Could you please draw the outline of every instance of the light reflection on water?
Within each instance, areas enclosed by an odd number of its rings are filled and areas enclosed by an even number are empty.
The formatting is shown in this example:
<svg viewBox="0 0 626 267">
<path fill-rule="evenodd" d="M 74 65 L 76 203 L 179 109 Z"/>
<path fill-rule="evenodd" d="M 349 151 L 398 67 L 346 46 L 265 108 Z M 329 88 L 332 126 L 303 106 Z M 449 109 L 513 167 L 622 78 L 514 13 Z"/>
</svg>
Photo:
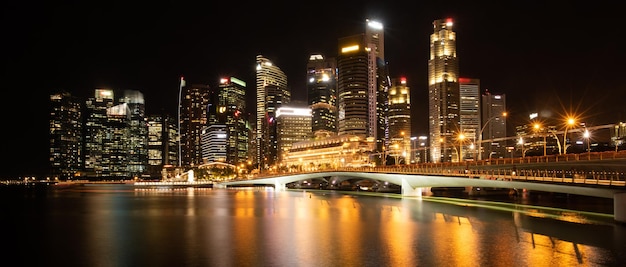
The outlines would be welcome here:
<svg viewBox="0 0 626 267">
<path fill-rule="evenodd" d="M 503 209 L 495 210 L 483 208 L 489 203 L 459 201 L 460 205 L 449 204 L 455 200 L 348 195 L 338 192 L 278 191 L 257 188 L 239 189 L 192 189 L 143 191 L 127 186 L 101 186 L 76 190 L 65 190 L 36 195 L 5 197 L 2 206 L 6 212 L 2 223 L 3 229 L 13 229 L 5 241 L 16 245 L 4 251 L 6 260 L 13 259 L 28 265 L 100 266 L 387 266 L 561 266 L 594 265 L 617 266 L 626 259 L 626 226 L 614 223 L 606 218 L 560 210 L 560 217 L 545 216 L 541 209 L 526 208 L 530 213 L 519 212 Z M 37 251 L 38 257 L 29 257 L 29 251 Z"/>
</svg>

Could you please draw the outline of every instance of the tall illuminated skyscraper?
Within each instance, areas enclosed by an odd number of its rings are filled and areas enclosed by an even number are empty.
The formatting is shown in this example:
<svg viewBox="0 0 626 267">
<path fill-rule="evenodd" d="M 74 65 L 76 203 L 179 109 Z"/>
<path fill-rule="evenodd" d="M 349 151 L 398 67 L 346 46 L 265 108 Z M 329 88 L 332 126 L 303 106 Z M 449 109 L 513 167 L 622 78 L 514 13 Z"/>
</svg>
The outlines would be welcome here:
<svg viewBox="0 0 626 267">
<path fill-rule="evenodd" d="M 429 136 L 432 162 L 450 162 L 457 159 L 456 154 L 455 146 L 458 146 L 458 134 L 460 133 L 459 120 L 459 106 L 460 98 L 458 77 L 459 71 L 456 53 L 456 35 L 453 30 L 453 19 L 444 19 L 433 21 L 434 31 L 430 38 L 430 55 L 428 63 L 429 73 L 428 72 L 429 92 Z"/>
<path fill-rule="evenodd" d="M 460 98 L 460 131 L 464 134 L 466 142 L 465 140 L 462 146 L 463 154 L 462 154 L 465 159 L 470 158 L 478 158 L 474 150 L 477 146 L 476 142 L 480 140 L 478 136 L 481 130 L 480 107 L 480 79 L 459 78 Z M 472 149 L 471 145 L 475 145 Z"/>
<path fill-rule="evenodd" d="M 339 54 L 337 58 L 338 74 L 338 131 L 339 135 L 350 134 L 368 138 L 375 138 L 377 150 L 381 150 L 386 142 L 387 132 L 387 93 L 389 82 L 386 65 L 384 58 L 384 45 L 383 25 L 378 22 L 366 20 L 365 33 L 339 38 Z"/>
<path fill-rule="evenodd" d="M 82 150 L 83 141 L 82 134 L 82 106 L 79 99 L 66 92 L 61 92 L 50 95 L 51 106 L 50 115 L 50 156 L 50 168 L 51 174 L 55 177 L 63 180 L 72 179 L 82 170 Z"/>
<path fill-rule="evenodd" d="M 411 135 L 411 116 L 410 89 L 407 85 L 407 80 L 403 77 L 392 81 L 391 86 L 389 89 L 389 110 L 388 114 L 389 136 L 389 151 L 392 156 L 404 158 L 405 162 L 410 162 L 411 158 L 411 145 L 410 141 Z"/>
<path fill-rule="evenodd" d="M 256 60 L 256 109 L 257 113 L 256 126 L 257 150 L 257 162 L 261 168 L 265 168 L 271 163 L 266 160 L 267 156 L 266 153 L 268 148 L 275 148 L 275 133 L 264 132 L 264 129 L 275 129 L 274 124 L 273 112 L 279 107 L 284 104 L 289 104 L 291 97 L 291 93 L 288 88 L 287 76 L 280 68 L 276 66 L 268 59 L 261 55 L 257 55 Z M 275 152 L 269 158 L 277 157 Z M 270 105 L 267 104 L 270 99 Z"/>
<path fill-rule="evenodd" d="M 184 86 L 181 104 L 180 130 L 181 134 L 180 138 L 182 147 L 181 152 L 182 166 L 191 166 L 203 164 L 202 153 L 202 131 L 207 122 L 207 112 L 209 100 L 209 92 L 210 88 L 208 85 L 194 84 L 192 86 Z"/>
<path fill-rule="evenodd" d="M 319 54 L 315 54 L 310 56 L 307 66 L 307 82 L 308 104 L 311 110 L 312 115 L 311 122 L 311 127 L 315 136 L 323 137 L 337 134 L 337 71 L 336 60 L 333 58 L 325 58 Z"/>
<path fill-rule="evenodd" d="M 221 78 L 220 81 L 217 107 L 217 111 L 220 115 L 220 123 L 226 125 L 227 129 L 226 162 L 230 164 L 237 165 L 241 163 L 245 163 L 247 159 L 248 143 L 248 132 L 246 128 L 247 120 L 245 90 L 246 92 L 246 83 L 234 76 L 229 78 Z"/>
<path fill-rule="evenodd" d="M 129 121 L 128 136 L 128 162 L 127 168 L 130 176 L 135 177 L 141 177 L 141 175 L 147 171 L 148 161 L 147 155 L 148 151 L 148 131 L 147 120 L 145 112 L 145 103 L 143 95 L 140 91 L 134 90 L 125 90 L 123 96 L 119 101 L 121 103 L 125 103 L 128 108 L 128 117 Z"/>
<path fill-rule="evenodd" d="M 482 159 L 505 157 L 506 153 L 506 142 L 501 140 L 496 142 L 492 139 L 503 138 L 507 136 L 506 129 L 507 128 L 505 119 L 506 107 L 506 94 L 492 94 L 487 90 L 482 96 L 482 120 L 484 129 L 482 133 L 482 138 L 485 142 L 481 143 Z"/>
</svg>

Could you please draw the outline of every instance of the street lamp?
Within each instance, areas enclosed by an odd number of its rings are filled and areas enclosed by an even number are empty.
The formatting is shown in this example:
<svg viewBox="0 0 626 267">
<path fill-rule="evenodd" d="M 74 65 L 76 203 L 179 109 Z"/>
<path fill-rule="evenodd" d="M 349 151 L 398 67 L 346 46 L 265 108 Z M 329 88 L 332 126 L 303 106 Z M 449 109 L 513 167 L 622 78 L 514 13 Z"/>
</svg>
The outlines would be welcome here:
<svg viewBox="0 0 626 267">
<path fill-rule="evenodd" d="M 545 133 L 543 133 L 543 156 L 545 157 L 547 154 L 547 149 L 546 138 L 547 134 Z M 541 131 L 541 125 L 539 123 L 535 123 L 533 127 L 537 133 L 540 129 Z"/>
<path fill-rule="evenodd" d="M 482 160 L 482 134 L 486 127 L 490 122 L 492 120 L 496 118 L 498 118 L 501 116 L 492 116 L 486 121 L 479 132 L 478 137 L 479 138 L 478 145 L 478 160 Z M 500 115 L 503 117 L 507 117 L 508 113 L 506 112 L 504 112 Z"/>
<path fill-rule="evenodd" d="M 566 141 L 567 137 L 567 131 L 569 127 L 574 125 L 576 121 L 574 118 L 570 117 L 569 117 L 566 122 L 566 124 L 564 132 L 563 143 L 563 150 L 562 154 L 566 154 L 567 149 L 567 145 Z"/>
<path fill-rule="evenodd" d="M 588 129 L 585 129 L 583 136 L 584 136 L 584 137 L 587 141 L 587 148 L 588 160 L 590 157 L 590 133 Z"/>
<path fill-rule="evenodd" d="M 458 162 L 462 162 L 462 148 L 463 140 L 465 139 L 465 135 L 462 133 L 460 133 L 457 138 L 459 142 L 459 150 L 457 154 L 458 158 Z"/>
</svg>

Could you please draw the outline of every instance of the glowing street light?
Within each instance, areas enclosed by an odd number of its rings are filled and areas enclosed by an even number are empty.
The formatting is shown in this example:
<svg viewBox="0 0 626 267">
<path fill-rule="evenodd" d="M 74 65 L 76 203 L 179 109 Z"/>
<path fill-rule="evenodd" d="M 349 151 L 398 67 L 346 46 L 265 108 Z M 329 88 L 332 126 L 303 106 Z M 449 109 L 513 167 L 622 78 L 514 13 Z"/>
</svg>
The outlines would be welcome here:
<svg viewBox="0 0 626 267">
<path fill-rule="evenodd" d="M 587 141 L 587 151 L 588 159 L 590 159 L 590 133 L 588 129 L 585 129 L 583 136 L 584 136 L 584 137 Z"/>
<path fill-rule="evenodd" d="M 567 138 L 567 130 L 576 123 L 576 122 L 575 118 L 571 117 L 569 117 L 566 121 L 566 126 L 564 131 L 563 144 L 563 150 L 562 154 L 566 154 L 567 148 L 568 147 L 566 142 Z"/>
<path fill-rule="evenodd" d="M 463 140 L 465 139 L 465 135 L 462 133 L 461 132 L 458 136 L 457 140 L 459 141 L 459 150 L 457 154 L 458 158 L 458 162 L 461 162 L 462 160 L 462 148 Z"/>
</svg>

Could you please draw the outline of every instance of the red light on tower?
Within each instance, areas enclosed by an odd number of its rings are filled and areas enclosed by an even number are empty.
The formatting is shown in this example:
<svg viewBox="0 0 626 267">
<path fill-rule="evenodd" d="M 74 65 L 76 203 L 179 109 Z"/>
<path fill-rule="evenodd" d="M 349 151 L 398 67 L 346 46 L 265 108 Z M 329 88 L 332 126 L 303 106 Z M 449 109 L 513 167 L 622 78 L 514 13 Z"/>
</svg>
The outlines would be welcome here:
<svg viewBox="0 0 626 267">
<path fill-rule="evenodd" d="M 459 83 L 467 83 L 471 80 L 469 78 L 459 78 Z"/>
<path fill-rule="evenodd" d="M 400 81 L 401 83 L 401 84 L 405 85 L 407 81 L 406 82 L 406 77 L 401 77 Z"/>
</svg>

